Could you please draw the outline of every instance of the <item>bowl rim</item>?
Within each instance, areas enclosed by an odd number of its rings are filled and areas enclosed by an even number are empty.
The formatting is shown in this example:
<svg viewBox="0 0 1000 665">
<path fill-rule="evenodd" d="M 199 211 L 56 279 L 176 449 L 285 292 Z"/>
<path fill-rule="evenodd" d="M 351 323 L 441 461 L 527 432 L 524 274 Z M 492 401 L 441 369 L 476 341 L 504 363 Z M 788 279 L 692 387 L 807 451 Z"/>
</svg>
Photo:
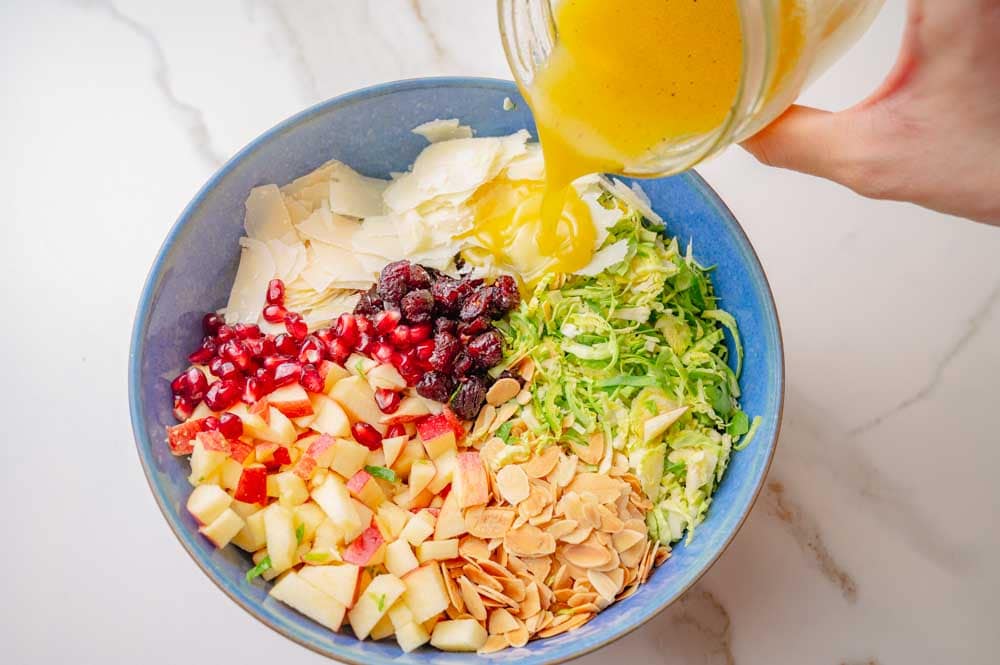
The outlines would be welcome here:
<svg viewBox="0 0 1000 665">
<path fill-rule="evenodd" d="M 179 534 L 183 526 L 174 522 L 167 509 L 168 501 L 155 482 L 152 461 L 144 449 L 153 450 L 140 417 L 140 362 L 153 303 L 152 297 L 166 259 L 189 218 L 202 204 L 207 194 L 247 156 L 272 139 L 331 108 L 409 90 L 428 88 L 503 88 L 517 93 L 516 84 L 509 80 L 487 77 L 442 76 L 412 78 L 383 82 L 344 93 L 314 104 L 276 124 L 247 143 L 212 174 L 180 213 L 158 249 L 142 288 L 131 331 L 128 366 L 128 384 L 130 419 L 137 453 L 145 478 L 159 510 L 180 545 L 207 578 L 232 601 L 265 626 L 317 654 L 354 665 L 372 665 L 372 659 L 360 660 L 349 654 L 333 653 L 313 646 L 290 631 L 273 623 L 254 605 L 243 602 L 218 581 Z M 561 654 L 539 662 L 550 665 L 566 662 L 603 648 L 640 628 L 686 594 L 725 553 L 749 517 L 767 478 L 780 439 L 786 391 L 784 345 L 780 319 L 771 286 L 757 252 L 739 221 L 727 205 L 695 170 L 686 172 L 695 188 L 732 222 L 735 231 L 748 248 L 760 271 L 766 304 L 775 323 L 778 395 L 777 418 L 773 440 L 769 442 L 768 456 L 748 502 L 735 527 L 709 562 L 677 593 L 658 604 L 645 616 L 592 645 L 571 653 Z"/>
</svg>

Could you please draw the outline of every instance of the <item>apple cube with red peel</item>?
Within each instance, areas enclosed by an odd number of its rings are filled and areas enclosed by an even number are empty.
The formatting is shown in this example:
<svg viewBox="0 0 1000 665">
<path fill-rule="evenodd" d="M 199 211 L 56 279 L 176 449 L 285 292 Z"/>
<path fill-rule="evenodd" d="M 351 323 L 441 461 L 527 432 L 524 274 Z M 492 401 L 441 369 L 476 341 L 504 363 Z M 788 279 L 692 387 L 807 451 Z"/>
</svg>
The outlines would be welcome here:
<svg viewBox="0 0 1000 665">
<path fill-rule="evenodd" d="M 353 422 L 379 423 L 382 415 L 374 399 L 374 393 L 365 379 L 358 376 L 351 376 L 338 381 L 332 388 L 330 395 L 343 409 Z"/>
<path fill-rule="evenodd" d="M 266 532 L 264 522 L 264 511 L 262 510 L 243 517 L 245 524 L 241 531 L 234 536 L 231 542 L 238 547 L 248 552 L 254 552 L 266 546 Z"/>
<path fill-rule="evenodd" d="M 324 381 L 324 392 L 328 394 L 337 381 L 350 375 L 347 369 L 329 360 L 322 360 L 318 367 L 319 374 Z"/>
<path fill-rule="evenodd" d="M 344 538 L 350 538 L 351 540 L 365 528 L 360 518 L 344 482 L 332 474 L 327 477 L 324 484 L 312 490 L 312 498 L 322 509 L 333 524 L 341 533 Z"/>
<path fill-rule="evenodd" d="M 467 532 L 463 511 L 460 507 L 455 492 L 450 492 L 448 496 L 444 501 L 437 518 L 435 526 L 434 535 L 434 540 L 447 540 L 461 535 Z"/>
<path fill-rule="evenodd" d="M 360 570 L 358 566 L 348 563 L 343 564 L 311 567 L 301 569 L 298 574 L 311 584 L 332 597 L 349 609 L 353 606 L 354 597 L 359 577 Z"/>
<path fill-rule="evenodd" d="M 271 596 L 333 631 L 338 631 L 343 621 L 346 610 L 344 605 L 305 580 L 298 573 L 290 572 L 275 584 L 270 591 Z"/>
<path fill-rule="evenodd" d="M 422 623 L 434 617 L 443 612 L 448 608 L 450 601 L 437 563 L 429 563 L 409 572 L 401 579 L 406 588 L 403 596 L 403 600 L 412 612 L 417 623 Z"/>
<path fill-rule="evenodd" d="M 244 528 L 245 524 L 244 520 L 232 510 L 227 508 L 213 521 L 206 526 L 200 527 L 199 531 L 207 538 L 218 548 L 223 548 Z"/>
<path fill-rule="evenodd" d="M 365 447 L 350 439 L 336 439 L 333 456 L 329 468 L 344 477 L 349 478 L 363 468 L 366 462 L 369 450 Z"/>
<path fill-rule="evenodd" d="M 410 474 L 412 466 L 416 461 L 426 459 L 427 455 L 422 444 L 418 438 L 411 438 L 404 446 L 396 459 L 390 466 L 400 477 L 405 478 Z"/>
<path fill-rule="evenodd" d="M 457 494 L 459 505 L 462 509 L 477 505 L 484 505 L 488 502 L 490 493 L 488 480 L 485 468 L 478 452 L 462 452 L 457 455 L 456 467 L 453 478 L 453 492 Z"/>
<path fill-rule="evenodd" d="M 457 464 L 457 454 L 455 450 L 450 450 L 437 457 L 434 461 L 436 469 L 436 473 L 434 477 L 427 486 L 427 490 L 436 495 L 441 494 L 445 488 L 453 481 L 455 471 Z"/>
<path fill-rule="evenodd" d="M 253 464 L 244 468 L 234 494 L 234 499 L 247 503 L 263 504 L 267 502 L 267 468 L 262 464 Z"/>
<path fill-rule="evenodd" d="M 379 421 L 383 424 L 388 425 L 408 423 L 420 420 L 432 414 L 424 401 L 417 397 L 404 397 L 401 401 L 397 409 L 391 414 L 383 414 Z"/>
<path fill-rule="evenodd" d="M 254 447 L 247 443 L 239 439 L 230 439 L 229 441 L 230 455 L 232 459 L 240 464 L 244 464 L 249 456 L 254 452 Z"/>
<path fill-rule="evenodd" d="M 337 437 L 349 437 L 351 433 L 350 421 L 344 409 L 335 401 L 325 395 L 315 394 L 310 396 L 316 415 L 315 419 L 311 424 L 311 428 L 321 433 Z"/>
<path fill-rule="evenodd" d="M 168 443 L 171 453 L 177 456 L 181 456 L 190 455 L 193 451 L 193 445 L 196 435 L 204 430 L 204 421 L 201 419 L 190 419 L 183 423 L 173 426 L 167 428 Z"/>
<path fill-rule="evenodd" d="M 209 432 L 200 432 L 196 437 L 190 462 L 192 471 L 189 477 L 189 481 L 193 485 L 198 485 L 211 481 L 214 472 L 220 468 L 224 460 L 228 458 L 229 452 L 228 441 L 217 432 L 211 431 Z"/>
<path fill-rule="evenodd" d="M 295 464 L 292 470 L 292 472 L 305 481 L 311 479 L 317 467 L 316 460 L 306 454 L 301 457 Z"/>
<path fill-rule="evenodd" d="M 353 608 L 348 613 L 348 619 L 357 638 L 362 640 L 366 638 L 390 608 L 406 590 L 404 583 L 397 577 L 389 574 L 384 574 L 376 576 L 359 597 Z"/>
<path fill-rule="evenodd" d="M 459 652 L 472 652 L 477 650 L 485 644 L 488 638 L 487 632 L 478 621 L 472 619 L 443 620 L 436 624 L 432 633 L 430 642 L 432 646 L 444 651 Z"/>
<path fill-rule="evenodd" d="M 418 434 L 428 456 L 433 460 L 450 450 L 456 450 L 456 441 L 455 432 L 446 416 L 442 413 L 425 419 L 417 423 Z"/>
<path fill-rule="evenodd" d="M 278 388 L 268 395 L 268 400 L 271 406 L 289 418 L 295 418 L 312 415 L 314 412 L 308 395 L 302 386 L 296 383 L 283 386 Z"/>
<path fill-rule="evenodd" d="M 353 496 L 371 509 L 376 510 L 382 503 L 386 501 L 386 497 L 378 483 L 375 480 L 367 471 L 361 470 L 351 477 L 347 484 L 347 488 Z"/>
<path fill-rule="evenodd" d="M 221 487 L 214 485 L 201 485 L 194 488 L 188 498 L 186 506 L 189 513 L 197 520 L 200 525 L 208 525 L 217 519 L 232 504 L 232 498 Z"/>
<path fill-rule="evenodd" d="M 310 443 L 304 456 L 315 461 L 315 466 L 319 468 L 328 468 L 332 462 L 336 453 L 336 440 L 331 436 L 323 434 Z"/>
<path fill-rule="evenodd" d="M 370 563 L 378 558 L 379 550 L 384 548 L 385 541 L 376 527 L 368 527 L 346 548 L 343 554 L 344 561 L 360 566 L 374 565 Z"/>
</svg>

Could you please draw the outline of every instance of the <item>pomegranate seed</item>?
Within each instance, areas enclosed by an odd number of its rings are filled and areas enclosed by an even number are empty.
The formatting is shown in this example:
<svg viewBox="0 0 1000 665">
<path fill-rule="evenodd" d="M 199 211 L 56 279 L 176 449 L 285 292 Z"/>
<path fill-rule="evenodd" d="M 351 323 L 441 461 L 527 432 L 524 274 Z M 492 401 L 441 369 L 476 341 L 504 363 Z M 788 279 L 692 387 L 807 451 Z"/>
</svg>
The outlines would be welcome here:
<svg viewBox="0 0 1000 665">
<path fill-rule="evenodd" d="M 206 337 L 203 341 L 199 349 L 191 353 L 188 357 L 189 362 L 196 364 L 207 364 L 215 355 L 217 350 L 217 346 L 213 338 Z"/>
<path fill-rule="evenodd" d="M 388 363 L 391 362 L 396 352 L 390 344 L 383 342 L 378 342 L 373 345 L 371 352 L 371 355 L 375 358 L 384 363 Z"/>
<path fill-rule="evenodd" d="M 405 350 L 411 347 L 411 343 L 410 338 L 411 330 L 409 326 L 403 324 L 399 325 L 386 336 L 386 338 L 396 349 Z"/>
<path fill-rule="evenodd" d="M 208 416 L 202 420 L 203 426 L 206 430 L 213 430 L 217 431 L 220 427 L 220 420 L 214 416 Z"/>
<path fill-rule="evenodd" d="M 312 365 L 307 364 L 303 368 L 300 383 L 305 390 L 315 393 L 320 393 L 324 392 L 325 383 L 318 370 Z"/>
<path fill-rule="evenodd" d="M 216 378 L 226 380 L 237 380 L 241 377 L 242 373 L 238 367 L 233 362 L 224 360 L 217 358 L 213 362 L 209 369 Z"/>
<path fill-rule="evenodd" d="M 356 348 L 357 351 L 364 354 L 368 354 L 371 350 L 376 342 L 376 339 L 372 336 L 366 333 L 361 333 Z"/>
<path fill-rule="evenodd" d="M 187 370 L 184 375 L 185 383 L 183 395 L 196 404 L 203 398 L 208 387 L 208 382 L 206 377 L 202 371 L 193 367 Z"/>
<path fill-rule="evenodd" d="M 278 353 L 288 356 L 292 356 L 298 354 L 298 344 L 293 337 L 285 333 L 281 333 L 274 338 L 275 348 Z"/>
<path fill-rule="evenodd" d="M 393 438 L 399 436 L 406 436 L 407 432 L 405 426 L 400 423 L 392 425 L 388 428 L 385 438 Z"/>
<path fill-rule="evenodd" d="M 308 327 L 300 314 L 294 312 L 288 312 L 285 316 L 284 320 L 285 328 L 291 336 L 300 341 L 304 339 L 308 333 Z"/>
<path fill-rule="evenodd" d="M 260 328 L 255 324 L 238 323 L 234 325 L 234 331 L 236 334 L 237 338 L 245 340 L 250 339 L 259 338 L 261 334 Z"/>
<path fill-rule="evenodd" d="M 275 386 L 270 376 L 260 376 L 248 378 L 243 392 L 242 401 L 249 404 L 255 403 L 273 391 Z"/>
<path fill-rule="evenodd" d="M 219 424 L 218 429 L 227 439 L 234 439 L 243 435 L 243 423 L 240 417 L 233 413 L 225 412 L 219 418 Z"/>
<path fill-rule="evenodd" d="M 353 436 L 357 442 L 371 450 L 376 450 L 380 448 L 382 440 L 382 435 L 372 425 L 362 422 L 355 422 L 351 428 Z"/>
<path fill-rule="evenodd" d="M 346 343 L 341 339 L 336 339 L 329 345 L 328 352 L 330 360 L 341 365 L 345 363 L 352 351 L 351 346 Z"/>
<path fill-rule="evenodd" d="M 274 370 L 274 383 L 275 387 L 279 387 L 299 381 L 302 375 L 302 368 L 298 363 L 291 361 L 287 361 L 277 366 Z"/>
<path fill-rule="evenodd" d="M 266 295 L 266 301 L 271 304 L 283 305 L 285 296 L 285 286 L 282 280 L 278 279 L 272 279 L 268 285 Z"/>
<path fill-rule="evenodd" d="M 184 422 L 192 415 L 195 405 L 185 397 L 179 395 L 174 397 L 173 408 L 173 414 L 176 420 Z"/>
<path fill-rule="evenodd" d="M 186 373 L 181 373 L 171 381 L 171 391 L 174 396 L 183 394 L 187 384 L 186 381 Z"/>
<path fill-rule="evenodd" d="M 284 321 L 287 311 L 281 304 L 270 304 L 265 306 L 262 312 L 264 320 L 270 323 L 280 323 Z"/>
<path fill-rule="evenodd" d="M 327 349 L 323 341 L 318 337 L 314 335 L 310 335 L 302 343 L 298 357 L 300 362 L 310 364 L 317 364 L 323 359 Z"/>
<path fill-rule="evenodd" d="M 375 330 L 380 335 L 384 335 L 394 330 L 401 320 L 401 313 L 396 310 L 386 310 L 376 315 L 375 324 Z"/>
<path fill-rule="evenodd" d="M 224 323 L 223 319 L 216 314 L 211 312 L 204 315 L 202 321 L 202 325 L 205 336 L 212 336 L 216 335 L 219 329 Z"/>
<path fill-rule="evenodd" d="M 410 326 L 409 342 L 414 345 L 429 339 L 432 335 L 433 331 L 432 326 L 429 322 Z"/>
<path fill-rule="evenodd" d="M 379 408 L 383 413 L 390 414 L 395 412 L 399 407 L 401 400 L 400 394 L 395 391 L 383 388 L 378 388 L 375 393 L 375 400 Z"/>
<path fill-rule="evenodd" d="M 428 361 L 433 353 L 435 348 L 435 344 L 433 340 L 428 339 L 417 343 L 414 350 L 418 359 L 422 361 Z"/>
<path fill-rule="evenodd" d="M 344 313 L 339 316 L 333 330 L 334 336 L 342 341 L 348 346 L 353 346 L 357 343 L 359 334 L 358 321 L 354 315 L 348 313 Z"/>
<path fill-rule="evenodd" d="M 283 363 L 288 362 L 289 358 L 283 355 L 273 355 L 263 358 L 263 367 L 268 370 L 273 372 L 273 370 Z"/>
<path fill-rule="evenodd" d="M 251 357 L 249 351 L 243 343 L 237 339 L 233 339 L 226 342 L 220 347 L 219 352 L 220 357 L 231 361 L 242 370 L 249 369 Z"/>
<path fill-rule="evenodd" d="M 253 358 L 261 358 L 274 352 L 274 344 L 272 340 L 268 340 L 265 336 L 244 340 L 244 345 Z"/>
<path fill-rule="evenodd" d="M 360 334 L 373 332 L 374 325 L 369 317 L 361 316 L 355 316 L 355 323 L 358 333 Z"/>
<path fill-rule="evenodd" d="M 327 328 L 317 331 L 316 331 L 315 335 L 328 346 L 336 339 L 335 335 L 332 328 Z"/>
<path fill-rule="evenodd" d="M 239 401 L 243 389 L 238 382 L 231 380 L 221 380 L 212 383 L 205 396 L 205 403 L 214 411 L 223 411 Z"/>
<path fill-rule="evenodd" d="M 216 335 L 219 342 L 224 342 L 234 338 L 236 336 L 233 328 L 227 325 L 223 325 L 218 328 Z"/>
<path fill-rule="evenodd" d="M 420 364 L 419 358 L 412 351 L 404 355 L 397 366 L 397 368 L 402 376 L 406 381 L 408 386 L 414 386 L 418 383 L 424 372 Z"/>
</svg>

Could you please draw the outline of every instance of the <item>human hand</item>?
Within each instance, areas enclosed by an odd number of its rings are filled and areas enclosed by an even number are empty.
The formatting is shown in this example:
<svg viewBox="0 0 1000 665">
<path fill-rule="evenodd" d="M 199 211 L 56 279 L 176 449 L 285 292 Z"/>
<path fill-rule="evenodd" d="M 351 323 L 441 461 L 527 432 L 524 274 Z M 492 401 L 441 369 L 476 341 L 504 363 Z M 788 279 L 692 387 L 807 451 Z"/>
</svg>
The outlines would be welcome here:
<svg viewBox="0 0 1000 665">
<path fill-rule="evenodd" d="M 742 145 L 762 163 L 815 175 L 838 182 L 866 197 L 913 202 L 932 209 L 1000 226 L 1000 0 L 910 0 L 908 22 L 897 64 L 882 85 L 866 101 L 844 111 L 832 113 L 797 105 Z"/>
</svg>

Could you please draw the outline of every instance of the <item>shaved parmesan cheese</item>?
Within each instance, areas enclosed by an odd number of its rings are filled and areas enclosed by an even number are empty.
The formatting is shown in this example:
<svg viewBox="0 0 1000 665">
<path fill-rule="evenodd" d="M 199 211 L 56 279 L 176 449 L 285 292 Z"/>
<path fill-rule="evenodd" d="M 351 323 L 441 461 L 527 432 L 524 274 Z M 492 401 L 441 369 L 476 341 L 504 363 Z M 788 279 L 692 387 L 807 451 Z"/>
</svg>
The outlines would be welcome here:
<svg viewBox="0 0 1000 665">
<path fill-rule="evenodd" d="M 359 223 L 355 220 L 332 212 L 326 208 L 319 208 L 300 224 L 296 227 L 300 234 L 307 238 L 351 250 L 351 238 L 360 227 Z"/>
<path fill-rule="evenodd" d="M 581 199 L 588 208 L 596 232 L 594 247 L 595 251 L 602 246 L 607 238 L 611 228 L 621 220 L 623 213 L 616 205 L 606 209 L 598 200 L 606 190 L 605 186 L 606 180 L 597 176 L 586 176 L 573 182 L 573 186 L 578 192 Z"/>
<path fill-rule="evenodd" d="M 412 132 L 422 136 L 432 143 L 462 138 L 471 138 L 473 133 L 470 127 L 460 124 L 458 119 L 438 119 L 424 123 L 414 128 Z"/>
<path fill-rule="evenodd" d="M 346 165 L 336 162 L 330 176 L 329 193 L 329 206 L 332 212 L 352 217 L 361 218 L 382 214 L 383 208 L 383 193 L 388 185 L 388 181 L 362 176 Z"/>
<path fill-rule="evenodd" d="M 288 283 L 295 280 L 307 264 L 307 258 L 305 246 L 300 242 L 290 245 L 280 240 L 271 240 L 266 243 L 275 264 L 275 276 L 284 282 Z"/>
<path fill-rule="evenodd" d="M 613 184 L 610 188 L 612 193 L 637 211 L 649 220 L 660 224 L 664 223 L 662 218 L 652 210 L 649 198 L 638 184 L 634 183 L 631 188 L 627 186 L 620 180 L 614 179 Z"/>
<path fill-rule="evenodd" d="M 376 275 L 364 269 L 356 257 L 355 252 L 334 245 L 315 241 L 311 241 L 310 246 L 311 259 L 310 268 L 317 267 L 328 273 L 334 282 L 366 283 L 370 285 L 375 282 Z"/>
<path fill-rule="evenodd" d="M 246 212 L 244 225 L 248 236 L 253 239 L 264 242 L 274 239 L 281 239 L 295 232 L 281 193 L 275 185 L 265 185 L 251 190 L 245 203 Z"/>
<path fill-rule="evenodd" d="M 304 314 L 303 318 L 311 331 L 327 326 L 341 314 L 352 312 L 360 297 L 357 293 L 350 291 L 338 291 L 328 301 Z"/>
<path fill-rule="evenodd" d="M 575 271 L 575 274 L 589 276 L 593 276 L 610 267 L 624 260 L 628 251 L 628 241 L 623 239 L 596 252 L 587 266 L 579 270 Z"/>
<path fill-rule="evenodd" d="M 544 160 L 539 143 L 527 144 L 524 153 L 512 159 L 503 174 L 510 180 L 532 180 L 539 181 L 544 180 Z"/>
<path fill-rule="evenodd" d="M 249 238 L 240 238 L 240 244 L 242 248 L 240 262 L 225 312 L 226 324 L 245 323 L 256 323 L 265 303 L 267 284 L 275 276 L 275 263 L 267 246 L 262 242 Z"/>
<path fill-rule="evenodd" d="M 293 225 L 297 225 L 307 218 L 312 212 L 310 208 L 291 196 L 283 193 L 282 195 L 284 204 Z"/>
</svg>

